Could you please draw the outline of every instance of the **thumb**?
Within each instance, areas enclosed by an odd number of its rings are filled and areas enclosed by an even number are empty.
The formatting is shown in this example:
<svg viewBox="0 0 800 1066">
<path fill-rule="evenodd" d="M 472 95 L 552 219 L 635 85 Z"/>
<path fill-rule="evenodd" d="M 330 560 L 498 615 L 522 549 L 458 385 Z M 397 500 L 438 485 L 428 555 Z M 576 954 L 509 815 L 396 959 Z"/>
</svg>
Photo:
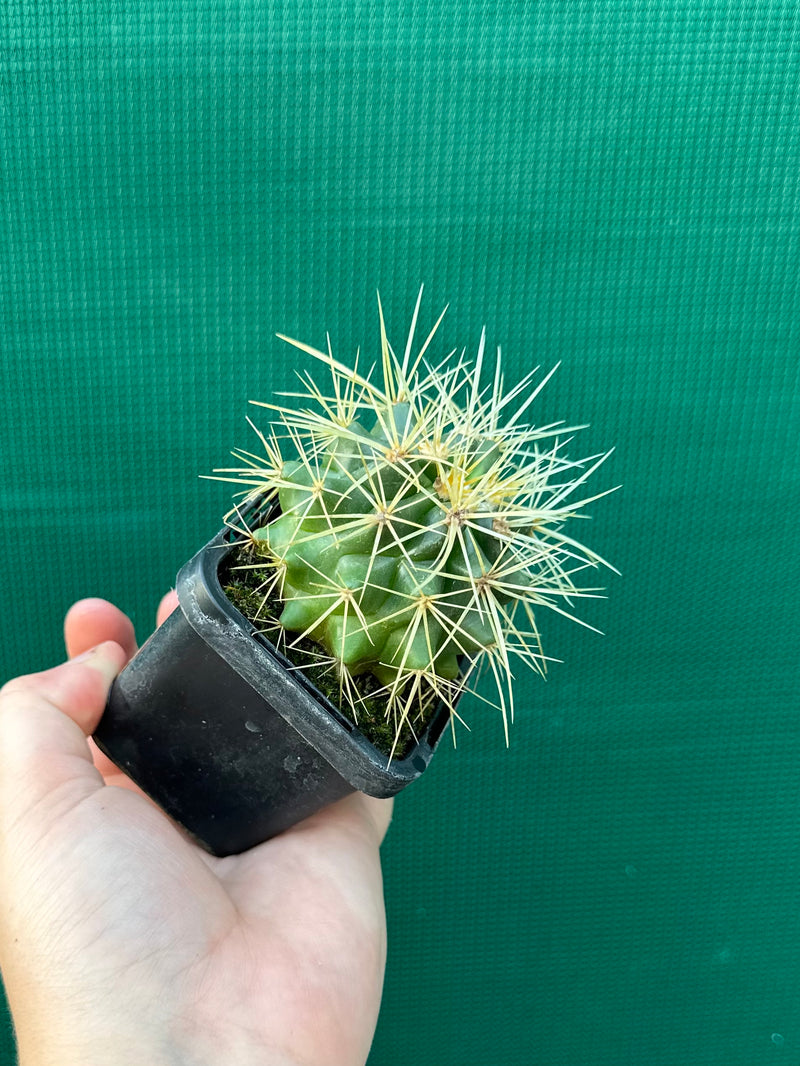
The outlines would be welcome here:
<svg viewBox="0 0 800 1066">
<path fill-rule="evenodd" d="M 94 730 L 103 712 L 111 683 L 126 661 L 125 651 L 114 642 L 105 642 L 76 659 L 46 671 L 17 678 L 7 683 L 0 691 L 0 820 L 9 815 L 14 819 L 46 797 L 59 795 L 65 802 L 72 803 L 104 785 L 100 774 L 95 770 L 86 737 Z M 51 816 L 56 812 L 45 802 L 46 811 Z"/>
</svg>

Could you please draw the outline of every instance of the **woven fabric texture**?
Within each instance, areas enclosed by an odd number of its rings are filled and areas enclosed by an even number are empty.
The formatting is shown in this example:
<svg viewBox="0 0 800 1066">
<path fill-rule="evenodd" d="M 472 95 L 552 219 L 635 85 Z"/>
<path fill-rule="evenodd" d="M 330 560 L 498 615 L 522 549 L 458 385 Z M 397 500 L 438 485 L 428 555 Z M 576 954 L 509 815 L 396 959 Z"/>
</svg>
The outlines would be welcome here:
<svg viewBox="0 0 800 1066">
<path fill-rule="evenodd" d="M 547 683 L 521 677 L 509 751 L 498 718 L 475 701 L 462 707 L 471 727 L 399 801 L 385 853 L 390 950 L 384 1006 L 369 1066 L 764 1066 L 800 1061 L 800 702 L 798 698 L 800 463 L 800 10 L 784 0 L 452 0 L 273 0 L 178 0 L 148 5 L 125 0 L 5 0 L 0 13 L 0 386 L 3 402 L 0 520 L 8 558 L 0 617 L 2 679 L 59 659 L 61 616 L 75 597 L 98 594 L 119 602 L 146 637 L 157 601 L 182 562 L 219 527 L 229 488 L 197 477 L 227 463 L 230 448 L 252 445 L 247 400 L 270 398 L 304 362 L 273 337 L 279 331 L 346 355 L 377 352 L 376 289 L 380 289 L 391 337 L 403 339 L 421 281 L 428 324 L 449 301 L 438 350 L 475 349 L 485 322 L 490 345 L 502 345 L 509 383 L 534 366 L 562 365 L 535 408 L 534 420 L 590 423 L 574 443 L 575 454 L 618 448 L 596 484 L 625 488 L 595 505 L 583 538 L 623 572 L 584 613 L 604 638 L 555 619 L 543 623 L 546 650 L 557 659 Z M 7 1028 L 0 1061 L 14 1061 Z"/>
</svg>

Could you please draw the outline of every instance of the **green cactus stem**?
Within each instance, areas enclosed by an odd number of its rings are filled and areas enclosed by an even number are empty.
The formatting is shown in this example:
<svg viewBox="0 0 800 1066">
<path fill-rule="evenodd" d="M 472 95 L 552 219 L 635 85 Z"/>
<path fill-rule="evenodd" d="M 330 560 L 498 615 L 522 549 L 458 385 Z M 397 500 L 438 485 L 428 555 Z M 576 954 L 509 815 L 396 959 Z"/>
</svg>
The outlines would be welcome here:
<svg viewBox="0 0 800 1066">
<path fill-rule="evenodd" d="M 245 485 L 243 506 L 261 497 L 276 502 L 276 517 L 258 529 L 240 527 L 247 555 L 241 563 L 260 595 L 255 611 L 250 591 L 250 614 L 289 655 L 302 644 L 317 648 L 315 668 L 328 672 L 338 689 L 338 702 L 357 723 L 364 714 L 366 690 L 391 728 L 390 758 L 402 736 L 423 727 L 432 707 L 442 700 L 455 712 L 455 700 L 487 668 L 494 680 L 506 732 L 513 717 L 512 666 L 519 661 L 545 675 L 547 662 L 540 643 L 537 615 L 543 607 L 571 617 L 571 601 L 601 591 L 575 586 L 575 573 L 607 563 L 563 531 L 567 522 L 600 494 L 582 498 L 577 491 L 610 453 L 572 461 L 563 454 L 563 439 L 580 427 L 535 426 L 522 421 L 552 372 L 534 385 L 535 370 L 508 392 L 504 391 L 499 349 L 488 385 L 484 383 L 485 331 L 474 364 L 452 353 L 437 365 L 425 358 L 442 316 L 416 354 L 412 354 L 421 290 L 403 356 L 397 356 L 388 341 L 380 301 L 381 377 L 338 362 L 331 353 L 281 337 L 328 367 L 332 389 L 324 394 L 309 373 L 302 374 L 304 407 L 259 404 L 276 413 L 268 435 L 257 430 L 264 454 L 233 453 L 246 465 L 216 472 Z"/>
</svg>

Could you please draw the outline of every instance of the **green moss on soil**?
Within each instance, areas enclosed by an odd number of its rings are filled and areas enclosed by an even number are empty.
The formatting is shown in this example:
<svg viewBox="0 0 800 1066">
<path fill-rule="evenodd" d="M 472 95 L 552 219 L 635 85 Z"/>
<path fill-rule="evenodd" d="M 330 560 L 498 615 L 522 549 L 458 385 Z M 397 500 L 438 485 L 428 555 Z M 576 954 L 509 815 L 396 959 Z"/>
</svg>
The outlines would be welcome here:
<svg viewBox="0 0 800 1066">
<path fill-rule="evenodd" d="M 263 589 L 269 585 L 274 570 L 269 563 L 262 561 L 263 565 L 253 566 L 259 559 L 250 548 L 239 548 L 230 556 L 228 564 L 220 574 L 223 590 L 230 601 L 266 638 L 277 644 L 277 638 L 281 631 L 277 620 L 283 608 L 283 601 L 276 595 L 265 597 Z M 386 696 L 373 697 L 372 693 L 383 687 L 373 674 L 365 673 L 353 679 L 361 699 L 358 708 L 358 719 L 352 723 L 377 749 L 388 756 L 395 744 L 396 723 L 386 718 Z M 346 706 L 341 706 L 338 680 L 328 666 L 319 664 L 319 658 L 329 654 L 315 641 L 305 638 L 290 647 L 282 640 L 280 650 L 295 665 L 302 668 L 304 676 L 347 718 L 353 722 L 353 712 Z M 426 728 L 432 709 L 430 705 L 414 720 L 414 729 L 407 721 L 401 726 L 399 740 L 394 751 L 394 758 L 404 758 L 414 746 L 420 733 Z"/>
</svg>

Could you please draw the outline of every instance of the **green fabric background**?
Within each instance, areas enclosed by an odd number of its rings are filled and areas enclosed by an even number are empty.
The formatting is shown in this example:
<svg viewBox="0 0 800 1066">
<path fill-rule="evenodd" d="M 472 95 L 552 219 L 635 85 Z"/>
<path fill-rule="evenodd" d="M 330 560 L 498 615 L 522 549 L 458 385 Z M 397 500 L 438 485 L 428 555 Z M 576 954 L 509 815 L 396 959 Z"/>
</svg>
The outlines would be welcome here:
<svg viewBox="0 0 800 1066">
<path fill-rule="evenodd" d="M 798 694 L 800 223 L 800 10 L 782 0 L 506 0 L 394 0 L 4 1 L 0 13 L 0 312 L 2 539 L 7 553 L 0 624 L 2 678 L 58 659 L 62 613 L 75 597 L 103 594 L 131 612 L 142 639 L 180 563 L 216 530 L 230 497 L 227 486 L 197 479 L 251 440 L 247 401 L 288 385 L 299 359 L 273 336 L 277 330 L 346 354 L 378 343 L 374 289 L 381 288 L 391 336 L 403 339 L 420 282 L 426 282 L 425 324 L 450 300 L 438 350 L 477 345 L 481 324 L 503 349 L 511 382 L 533 365 L 563 362 L 534 416 L 591 422 L 573 452 L 618 448 L 595 485 L 625 484 L 621 493 L 596 504 L 583 536 L 624 572 L 586 612 L 606 637 L 548 620 L 546 650 L 562 659 L 547 682 L 520 680 L 518 719 L 506 752 L 500 722 L 474 701 L 463 707 L 473 726 L 399 802 L 385 853 L 390 946 L 385 1002 L 369 1066 L 771 1066 L 800 1060 L 800 723 Z M 0 1061 L 14 1061 L 7 1031 Z"/>
</svg>

